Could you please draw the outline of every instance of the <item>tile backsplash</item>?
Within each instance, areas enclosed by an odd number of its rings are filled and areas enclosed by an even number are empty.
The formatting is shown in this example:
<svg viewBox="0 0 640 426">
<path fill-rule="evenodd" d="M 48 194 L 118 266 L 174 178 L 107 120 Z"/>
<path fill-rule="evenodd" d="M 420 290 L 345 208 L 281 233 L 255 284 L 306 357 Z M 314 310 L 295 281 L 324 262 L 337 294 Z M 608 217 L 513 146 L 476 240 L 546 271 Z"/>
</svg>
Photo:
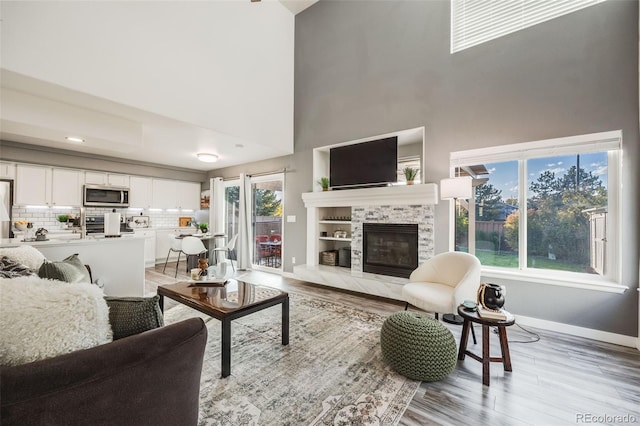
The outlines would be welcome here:
<svg viewBox="0 0 640 426">
<path fill-rule="evenodd" d="M 57 216 L 63 214 L 72 214 L 78 218 L 80 215 L 80 208 L 63 209 L 43 208 L 31 208 L 13 207 L 12 212 L 12 221 L 26 220 L 34 223 L 34 228 L 44 227 L 50 231 L 62 229 L 61 223 L 57 221 Z M 142 215 L 149 216 L 149 226 L 154 228 L 179 227 L 179 217 L 195 217 L 195 212 L 176 212 L 139 210 L 119 209 L 115 209 L 123 216 L 129 217 Z M 95 216 L 104 214 L 112 211 L 112 208 L 104 208 L 86 207 L 86 216 Z"/>
</svg>

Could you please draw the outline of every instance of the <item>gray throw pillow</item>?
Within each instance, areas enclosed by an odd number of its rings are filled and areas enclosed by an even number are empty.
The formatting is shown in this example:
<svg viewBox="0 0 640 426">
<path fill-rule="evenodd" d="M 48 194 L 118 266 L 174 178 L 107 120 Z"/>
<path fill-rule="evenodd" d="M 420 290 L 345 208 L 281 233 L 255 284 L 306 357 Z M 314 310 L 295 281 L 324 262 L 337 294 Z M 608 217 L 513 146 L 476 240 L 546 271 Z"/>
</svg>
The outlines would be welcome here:
<svg viewBox="0 0 640 426">
<path fill-rule="evenodd" d="M 112 328 L 114 340 L 129 336 L 160 327 L 164 325 L 163 315 L 159 305 L 159 295 L 148 298 L 122 297 L 104 297 L 109 307 L 109 320 Z"/>
<path fill-rule="evenodd" d="M 91 278 L 87 269 L 78 257 L 78 254 L 74 254 L 61 261 L 45 261 L 41 266 L 38 272 L 40 278 L 54 279 L 71 283 L 76 283 L 80 282 L 91 283 Z"/>
</svg>

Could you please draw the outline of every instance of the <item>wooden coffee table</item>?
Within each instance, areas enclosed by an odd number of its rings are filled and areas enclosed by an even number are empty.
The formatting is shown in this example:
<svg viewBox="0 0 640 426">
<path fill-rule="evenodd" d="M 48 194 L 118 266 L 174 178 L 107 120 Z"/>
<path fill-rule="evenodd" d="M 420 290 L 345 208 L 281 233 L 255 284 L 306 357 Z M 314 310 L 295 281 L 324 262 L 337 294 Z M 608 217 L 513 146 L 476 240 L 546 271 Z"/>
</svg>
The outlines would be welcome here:
<svg viewBox="0 0 640 426">
<path fill-rule="evenodd" d="M 157 290 L 160 300 L 160 309 L 164 309 L 164 297 L 167 297 L 208 315 L 220 321 L 222 325 L 222 335 L 221 374 L 223 378 L 230 375 L 231 355 L 231 321 L 278 304 L 282 304 L 282 345 L 289 345 L 289 297 L 287 293 L 274 288 L 252 284 L 231 279 L 223 287 L 211 287 L 197 286 L 191 282 L 181 282 L 173 284 L 159 286 Z"/>
</svg>

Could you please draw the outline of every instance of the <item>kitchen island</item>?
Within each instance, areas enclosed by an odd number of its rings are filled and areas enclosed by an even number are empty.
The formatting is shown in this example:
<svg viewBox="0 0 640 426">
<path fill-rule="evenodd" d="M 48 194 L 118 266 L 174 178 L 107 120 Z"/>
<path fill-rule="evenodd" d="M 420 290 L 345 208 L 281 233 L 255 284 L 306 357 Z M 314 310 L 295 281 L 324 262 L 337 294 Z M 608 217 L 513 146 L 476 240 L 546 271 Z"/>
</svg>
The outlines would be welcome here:
<svg viewBox="0 0 640 426">
<path fill-rule="evenodd" d="M 143 297 L 145 285 L 144 239 L 131 234 L 116 238 L 95 237 L 68 239 L 57 239 L 52 235 L 48 241 L 37 241 L 25 242 L 18 238 L 0 240 L 0 247 L 14 247 L 25 244 L 30 245 L 37 249 L 50 261 L 60 260 L 77 253 L 82 262 L 90 266 L 94 283 L 104 288 L 105 295 L 123 297 Z"/>
</svg>

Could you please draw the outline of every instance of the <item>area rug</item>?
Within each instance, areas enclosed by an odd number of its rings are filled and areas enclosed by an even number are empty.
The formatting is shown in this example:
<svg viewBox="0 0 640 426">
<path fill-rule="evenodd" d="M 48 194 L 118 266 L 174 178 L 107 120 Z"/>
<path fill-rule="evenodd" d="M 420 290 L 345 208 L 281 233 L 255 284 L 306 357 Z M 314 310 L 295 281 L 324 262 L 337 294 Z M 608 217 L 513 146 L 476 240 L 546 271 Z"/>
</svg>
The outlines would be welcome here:
<svg viewBox="0 0 640 426">
<path fill-rule="evenodd" d="M 181 304 L 165 312 L 165 323 L 172 323 L 198 315 L 206 321 L 209 334 L 202 374 L 200 398 L 200 425 L 396 425 L 421 383 L 396 374 L 382 359 L 379 342 L 379 332 L 385 317 L 358 310 L 336 303 L 312 299 L 306 296 L 290 293 L 290 342 L 288 346 L 281 346 L 281 309 L 279 305 L 233 321 L 232 328 L 231 376 L 220 379 L 220 322 Z"/>
</svg>

